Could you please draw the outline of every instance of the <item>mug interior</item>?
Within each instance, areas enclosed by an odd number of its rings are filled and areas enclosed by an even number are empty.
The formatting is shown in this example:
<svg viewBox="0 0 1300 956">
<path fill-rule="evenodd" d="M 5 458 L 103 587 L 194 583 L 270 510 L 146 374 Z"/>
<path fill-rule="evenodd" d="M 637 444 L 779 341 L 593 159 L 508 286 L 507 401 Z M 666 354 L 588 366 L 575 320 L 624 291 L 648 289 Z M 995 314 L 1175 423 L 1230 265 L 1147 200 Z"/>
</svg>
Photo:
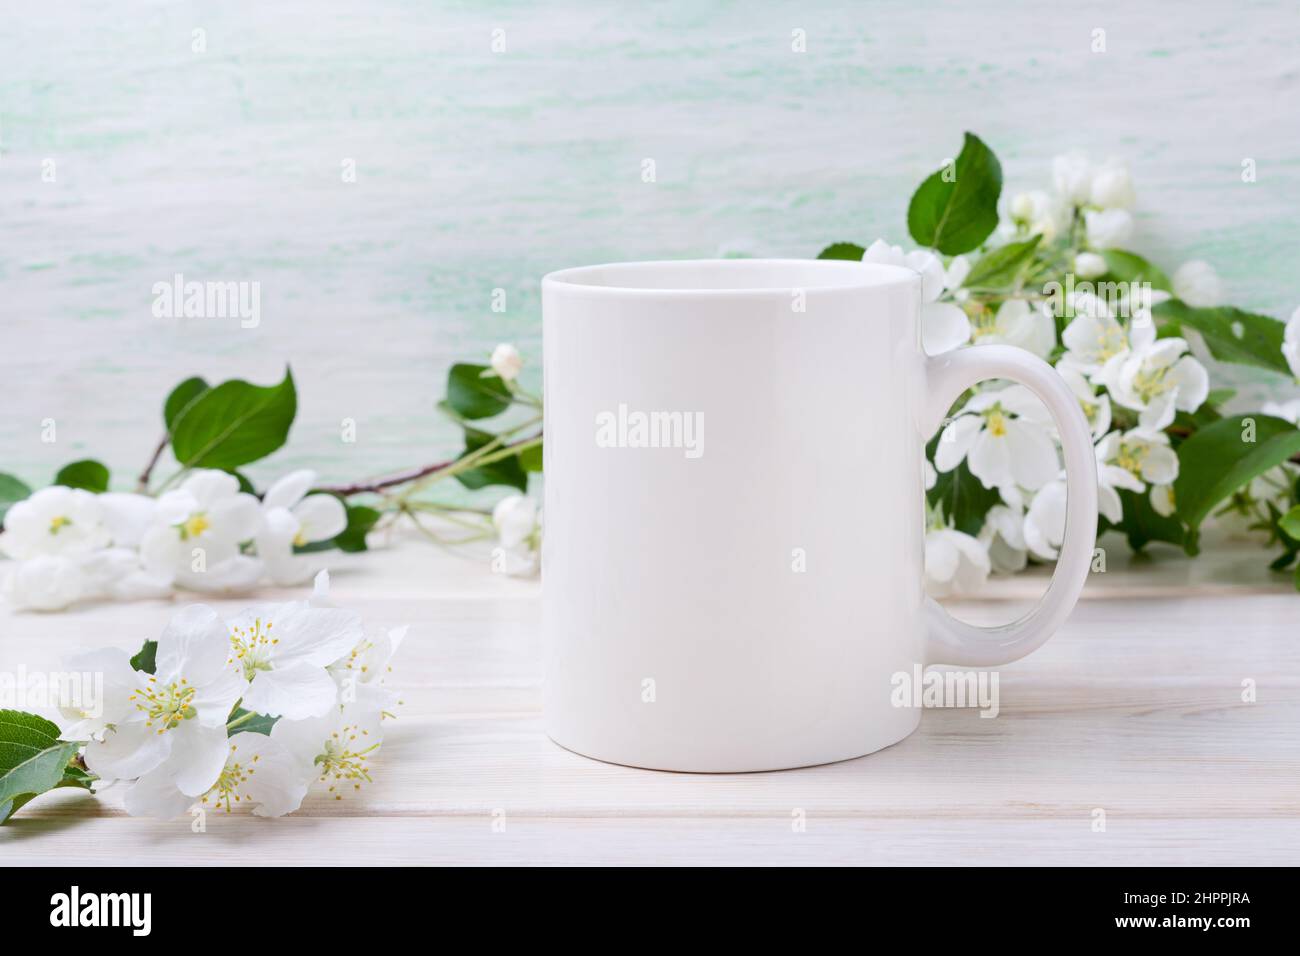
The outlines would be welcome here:
<svg viewBox="0 0 1300 956">
<path fill-rule="evenodd" d="M 845 260 L 749 259 L 721 259 L 615 263 L 566 269 L 546 275 L 544 283 L 590 290 L 664 292 L 751 292 L 798 289 L 806 290 L 864 288 L 916 282 L 919 274 L 905 267 Z"/>
</svg>

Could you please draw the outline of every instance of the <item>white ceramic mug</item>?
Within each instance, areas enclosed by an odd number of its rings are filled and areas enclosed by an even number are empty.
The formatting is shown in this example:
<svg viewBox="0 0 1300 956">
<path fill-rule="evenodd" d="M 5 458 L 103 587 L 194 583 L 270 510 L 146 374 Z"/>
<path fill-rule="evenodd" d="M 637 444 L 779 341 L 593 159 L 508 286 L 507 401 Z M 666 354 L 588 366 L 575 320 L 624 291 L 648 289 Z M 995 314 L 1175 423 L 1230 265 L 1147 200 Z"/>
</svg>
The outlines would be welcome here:
<svg viewBox="0 0 1300 956">
<path fill-rule="evenodd" d="M 899 741 L 919 725 L 920 709 L 892 705 L 893 675 L 929 663 L 993 665 L 1015 660 L 1044 643 L 1073 609 L 1089 569 L 1096 528 L 1096 470 L 1090 432 L 1076 398 L 1049 365 L 1021 349 L 988 345 L 927 358 L 919 342 L 920 278 L 907 268 L 842 261 L 723 260 L 615 264 L 563 270 L 543 279 L 545 396 L 543 590 L 546 731 L 560 746 L 601 760 L 654 769 L 719 772 L 790 768 L 859 757 Z M 924 445 L 963 390 L 989 377 L 1022 381 L 1046 403 L 1061 436 L 1068 484 L 1067 529 L 1053 580 L 1037 608 L 1017 623 L 985 629 L 958 622 L 923 594 Z"/>
</svg>

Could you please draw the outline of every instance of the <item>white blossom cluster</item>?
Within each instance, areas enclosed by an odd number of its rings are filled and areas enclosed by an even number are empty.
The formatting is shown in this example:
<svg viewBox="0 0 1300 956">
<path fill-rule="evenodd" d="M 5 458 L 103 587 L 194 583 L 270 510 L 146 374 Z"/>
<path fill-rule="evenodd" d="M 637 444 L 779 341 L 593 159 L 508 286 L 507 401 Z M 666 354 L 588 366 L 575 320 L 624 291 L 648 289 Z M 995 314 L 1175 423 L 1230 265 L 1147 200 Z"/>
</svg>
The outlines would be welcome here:
<svg viewBox="0 0 1300 956">
<path fill-rule="evenodd" d="M 260 816 L 279 816 L 297 809 L 314 783 L 338 800 L 371 780 L 371 763 L 383 740 L 382 719 L 399 701 L 383 680 L 407 630 L 365 626 L 357 614 L 330 605 L 327 575 L 322 571 L 310 600 L 252 607 L 227 621 L 206 605 L 191 605 L 177 612 L 156 642 L 153 673 L 135 669 L 128 651 L 101 647 L 75 656 L 66 663 L 75 671 L 103 675 L 103 690 L 92 711 L 63 707 L 64 739 L 87 742 L 81 759 L 102 784 L 124 782 L 124 805 L 131 815 L 170 819 L 199 806 L 211 809 L 248 807 Z M 269 732 L 248 729 L 254 720 L 268 724 Z"/>
</svg>

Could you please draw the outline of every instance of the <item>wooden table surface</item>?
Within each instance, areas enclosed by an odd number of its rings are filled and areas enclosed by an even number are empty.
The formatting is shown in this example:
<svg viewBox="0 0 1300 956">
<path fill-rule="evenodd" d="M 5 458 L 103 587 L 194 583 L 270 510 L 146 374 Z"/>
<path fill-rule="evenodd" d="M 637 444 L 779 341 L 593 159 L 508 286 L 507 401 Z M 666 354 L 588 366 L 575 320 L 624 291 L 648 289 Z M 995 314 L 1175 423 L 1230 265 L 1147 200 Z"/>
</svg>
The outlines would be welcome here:
<svg viewBox="0 0 1300 956">
<path fill-rule="evenodd" d="M 369 554 L 339 557 L 334 574 L 334 596 L 372 618 L 412 628 L 393 669 L 404 702 L 375 763 L 376 781 L 354 799 L 336 802 L 314 793 L 294 815 L 270 821 L 241 814 L 209 814 L 206 832 L 193 833 L 189 817 L 166 823 L 126 816 L 118 787 L 97 795 L 66 790 L 40 797 L 0 830 L 0 862 L 7 864 L 710 864 L 1294 864 L 1300 861 L 1300 598 L 1285 577 L 1267 575 L 1264 552 L 1228 542 L 1193 563 L 1171 552 L 1134 563 L 1115 546 L 1106 574 L 1095 574 L 1079 607 L 1060 634 L 1028 658 L 1000 670 L 1001 713 L 983 720 L 975 709 L 930 711 L 910 739 L 855 761 L 795 771 L 741 775 L 695 775 L 645 771 L 604 764 L 564 751 L 542 735 L 540 715 L 539 583 L 493 576 L 481 554 L 448 553 L 421 541 L 401 539 Z M 18 615 L 0 608 L 0 670 L 58 668 L 60 657 L 79 646 L 114 644 L 133 649 L 158 632 L 180 601 L 98 606 L 55 615 Z M 954 607 L 961 616 L 984 623 L 1010 619 L 1044 586 L 1041 574 L 993 582 L 986 598 Z M 1255 683 L 1257 702 L 1242 702 L 1245 680 Z M 1105 832 L 1094 829 L 1097 809 L 1105 812 Z M 214 602 L 231 611 L 249 601 Z"/>
</svg>

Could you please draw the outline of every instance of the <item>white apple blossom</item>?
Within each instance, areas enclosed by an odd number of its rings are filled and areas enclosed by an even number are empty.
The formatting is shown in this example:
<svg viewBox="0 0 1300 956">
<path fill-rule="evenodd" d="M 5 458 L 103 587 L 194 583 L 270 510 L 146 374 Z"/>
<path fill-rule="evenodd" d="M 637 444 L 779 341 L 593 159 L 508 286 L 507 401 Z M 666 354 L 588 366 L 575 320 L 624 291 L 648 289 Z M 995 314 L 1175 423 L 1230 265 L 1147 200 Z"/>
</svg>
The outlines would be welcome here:
<svg viewBox="0 0 1300 956">
<path fill-rule="evenodd" d="M 964 298 L 966 292 L 961 287 L 970 273 L 972 266 L 970 259 L 964 255 L 957 255 L 951 259 L 944 273 L 944 288 L 959 299 Z"/>
<path fill-rule="evenodd" d="M 1003 389 L 980 392 L 972 397 L 941 433 L 935 456 L 935 467 L 941 472 L 950 471 L 965 459 L 971 472 L 989 489 L 1015 485 L 1030 490 L 1037 489 L 1056 475 L 1060 467 L 1057 449 L 1050 430 L 1041 420 L 1042 404 L 1025 386 L 1013 385 Z"/>
<path fill-rule="evenodd" d="M 12 564 L 5 575 L 2 593 L 7 603 L 17 610 L 46 612 L 63 610 L 80 600 L 86 595 L 85 581 L 79 561 L 72 557 L 43 554 Z"/>
<path fill-rule="evenodd" d="M 1169 517 L 1174 514 L 1176 507 L 1175 493 L 1173 485 L 1153 485 L 1150 490 L 1149 499 L 1152 507 L 1155 512 L 1163 517 Z"/>
<path fill-rule="evenodd" d="M 970 322 L 964 310 L 952 302 L 939 301 L 945 290 L 946 273 L 939 258 L 925 249 L 904 253 L 901 247 L 891 245 L 878 238 L 864 253 L 862 261 L 911 268 L 920 274 L 922 281 L 921 331 L 924 351 L 932 355 L 951 350 L 969 341 L 971 334 Z"/>
<path fill-rule="evenodd" d="M 501 379 L 507 382 L 512 382 L 517 378 L 523 366 L 523 359 L 516 347 L 509 343 L 501 343 L 496 346 L 491 356 L 490 363 L 492 368 Z"/>
<path fill-rule="evenodd" d="M 492 512 L 492 522 L 498 536 L 498 543 L 493 552 L 493 567 L 511 576 L 527 576 L 536 572 L 540 546 L 541 514 L 534 499 L 521 495 L 510 495 L 498 502 Z"/>
<path fill-rule="evenodd" d="M 1191 260 L 1180 266 L 1175 272 L 1171 280 L 1175 296 L 1192 307 L 1213 307 L 1222 304 L 1224 292 L 1222 283 L 1213 266 L 1202 260 Z"/>
<path fill-rule="evenodd" d="M 990 572 L 989 557 L 983 545 L 974 537 L 952 529 L 938 528 L 926 532 L 924 544 L 924 583 L 926 592 L 934 598 L 974 594 L 982 588 Z"/>
<path fill-rule="evenodd" d="M 1103 275 L 1107 272 L 1108 267 L 1104 257 L 1097 253 L 1084 251 L 1077 254 L 1075 258 L 1074 271 L 1079 278 L 1089 280 L 1097 278 Z"/>
<path fill-rule="evenodd" d="M 124 797 L 125 808 L 132 815 L 166 820 L 184 814 L 197 802 L 207 809 L 223 809 L 229 812 L 240 807 L 252 807 L 254 816 L 277 817 L 298 809 L 308 789 L 293 761 L 281 745 L 265 734 L 240 731 L 229 738 L 226 759 L 211 787 L 197 798 L 182 791 L 172 781 L 161 775 L 150 775 L 135 784 Z"/>
<path fill-rule="evenodd" d="M 1150 431 L 1139 428 L 1122 433 L 1114 431 L 1106 435 L 1095 448 L 1100 474 L 1105 473 L 1104 481 L 1115 487 L 1120 487 L 1140 493 L 1146 490 L 1146 484 L 1161 485 L 1172 484 L 1179 475 L 1179 459 L 1170 445 L 1168 437 L 1163 431 Z M 1112 468 L 1117 468 L 1128 477 L 1120 477 Z"/>
<path fill-rule="evenodd" d="M 345 791 L 360 789 L 363 782 L 371 782 L 370 762 L 382 744 L 381 713 L 378 708 L 359 703 L 332 707 L 326 714 L 308 720 L 280 720 L 272 728 L 271 739 L 289 755 L 299 779 L 306 785 L 315 780 L 326 782 L 328 791 L 335 800 L 341 800 Z"/>
<path fill-rule="evenodd" d="M 296 554 L 294 548 L 334 539 L 347 525 L 346 507 L 332 494 L 306 494 L 316 481 L 317 475 L 314 470 L 304 469 L 292 472 L 274 483 L 265 494 L 261 505 L 263 522 L 255 537 L 257 554 L 264 564 L 267 576 L 273 583 L 283 586 L 301 584 L 321 571 L 319 559 L 309 554 Z"/>
<path fill-rule="evenodd" d="M 1072 368 L 1095 379 L 1105 369 L 1120 362 L 1130 351 L 1129 335 L 1125 328 L 1112 314 L 1106 303 L 1091 293 L 1075 292 L 1068 297 L 1067 304 L 1074 315 L 1060 336 L 1067 351 L 1058 364 L 1058 368 Z"/>
<path fill-rule="evenodd" d="M 1095 168 L 1090 186 L 1089 204 L 1104 209 L 1127 209 L 1132 207 L 1135 201 L 1135 195 L 1131 175 L 1127 165 L 1118 160 L 1110 160 Z"/>
<path fill-rule="evenodd" d="M 1022 299 L 1006 299 L 996 310 L 984 309 L 974 322 L 972 330 L 972 340 L 975 345 L 996 344 L 1006 344 L 1022 348 L 1042 358 L 1046 358 L 1055 346 L 1055 320 L 1043 303 L 1032 305 Z"/>
<path fill-rule="evenodd" d="M 391 629 L 372 624 L 366 627 L 362 638 L 348 653 L 329 665 L 328 670 L 338 686 L 340 703 L 345 705 L 355 702 L 389 711 L 399 701 L 397 693 L 384 686 L 384 681 L 391 670 L 390 661 L 400 648 L 408 630 L 406 626 Z"/>
<path fill-rule="evenodd" d="M 233 673 L 250 682 L 241 706 L 264 715 L 300 719 L 323 715 L 337 702 L 338 688 L 327 668 L 351 651 L 364 636 L 360 618 L 353 612 L 339 609 L 314 607 L 307 600 L 249 607 L 229 622 L 229 664 Z"/>
<path fill-rule="evenodd" d="M 1093 167 L 1084 153 L 1074 151 L 1054 158 L 1052 167 L 1054 184 L 1057 194 L 1063 199 L 1078 207 L 1090 202 L 1094 173 Z"/>
<path fill-rule="evenodd" d="M 240 492 L 238 479 L 227 473 L 211 469 L 193 472 L 178 489 L 164 493 L 158 500 L 150 528 L 143 535 L 140 546 L 143 565 L 152 572 L 167 576 L 185 588 L 202 591 L 239 591 L 252 587 L 262 576 L 264 568 L 260 560 L 241 553 L 240 545 L 255 538 L 262 528 L 262 514 L 256 496 Z"/>
<path fill-rule="evenodd" d="M 113 538 L 104 523 L 101 507 L 96 495 L 88 491 L 60 486 L 53 486 L 36 491 L 28 498 L 11 506 L 4 518 L 4 533 L 0 537 L 0 549 L 11 558 L 23 560 L 43 555 L 76 556 L 107 546 Z"/>
<path fill-rule="evenodd" d="M 1085 233 L 1088 245 L 1094 249 L 1107 249 L 1120 247 L 1126 245 L 1132 236 L 1134 225 L 1132 216 L 1126 209 L 1105 209 L 1099 210 L 1089 209 L 1084 212 Z"/>
<path fill-rule="evenodd" d="M 102 715 L 107 728 L 101 740 L 90 740 L 83 754 L 88 770 L 105 780 L 136 780 L 126 795 L 129 800 L 172 787 L 193 799 L 207 792 L 218 778 L 227 756 L 226 720 L 232 708 L 242 695 L 247 683 L 227 665 L 229 638 L 225 624 L 211 608 L 194 604 L 179 611 L 168 624 L 157 641 L 155 674 L 131 671 L 129 678 L 121 667 L 105 670 L 105 702 L 118 705 Z M 123 681 L 128 692 L 124 697 L 120 693 Z M 126 660 L 127 651 L 117 653 Z"/>
<path fill-rule="evenodd" d="M 1209 395 L 1208 372 L 1200 362 L 1187 353 L 1188 345 L 1184 339 L 1175 337 L 1156 339 L 1154 325 L 1137 325 L 1130 329 L 1131 349 L 1121 357 L 1108 363 L 1098 376 L 1098 380 L 1105 385 L 1116 404 L 1139 412 L 1139 426 L 1152 431 L 1162 430 L 1172 423 L 1176 411 L 1195 412 Z"/>
<path fill-rule="evenodd" d="M 985 523 L 978 536 L 979 542 L 985 547 L 993 571 L 1005 574 L 1016 573 L 1024 569 L 1027 563 L 1027 547 L 1025 543 L 1023 528 L 1024 517 L 1021 509 L 1004 504 L 991 507 L 985 516 Z"/>
<path fill-rule="evenodd" d="M 1040 235 L 1044 244 L 1051 244 L 1068 225 L 1071 211 L 1067 203 L 1041 190 L 1017 194 L 1010 203 L 1011 229 L 1005 235 L 1009 238 L 1013 235 Z"/>
<path fill-rule="evenodd" d="M 1107 392 L 1096 393 L 1095 388 L 1078 369 L 1067 364 L 1059 364 L 1056 369 L 1078 400 L 1095 440 L 1099 439 L 1109 431 L 1112 419 L 1112 412 L 1110 398 Z"/>
<path fill-rule="evenodd" d="M 1287 322 L 1285 327 L 1282 351 L 1293 376 L 1300 380 L 1300 307 L 1296 308 Z"/>
<path fill-rule="evenodd" d="M 1023 528 L 1024 539 L 1029 553 L 1041 560 L 1050 561 L 1057 559 L 1064 536 L 1066 517 L 1066 482 L 1062 479 L 1056 479 L 1046 484 L 1035 493 L 1026 513 Z"/>
</svg>

